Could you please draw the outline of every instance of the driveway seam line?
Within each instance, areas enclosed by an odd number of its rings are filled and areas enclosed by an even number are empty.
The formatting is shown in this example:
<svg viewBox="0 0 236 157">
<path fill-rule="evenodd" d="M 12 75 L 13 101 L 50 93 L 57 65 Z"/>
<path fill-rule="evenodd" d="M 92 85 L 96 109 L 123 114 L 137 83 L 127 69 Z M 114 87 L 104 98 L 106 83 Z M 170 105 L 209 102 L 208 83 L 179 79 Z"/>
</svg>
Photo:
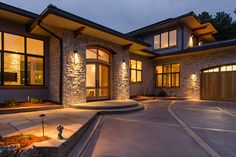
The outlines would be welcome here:
<svg viewBox="0 0 236 157">
<path fill-rule="evenodd" d="M 219 107 L 217 107 L 218 110 L 222 112 L 235 118 L 236 118 L 236 115 L 225 110 Z"/>
<path fill-rule="evenodd" d="M 176 114 L 174 112 L 172 109 L 173 106 L 175 102 L 174 100 L 172 103 L 168 105 L 168 110 L 169 112 L 173 117 L 180 125 L 194 140 L 196 142 L 212 157 L 221 157 L 223 156 L 212 147 L 207 143 L 192 129 L 191 128 L 190 126 Z"/>
</svg>

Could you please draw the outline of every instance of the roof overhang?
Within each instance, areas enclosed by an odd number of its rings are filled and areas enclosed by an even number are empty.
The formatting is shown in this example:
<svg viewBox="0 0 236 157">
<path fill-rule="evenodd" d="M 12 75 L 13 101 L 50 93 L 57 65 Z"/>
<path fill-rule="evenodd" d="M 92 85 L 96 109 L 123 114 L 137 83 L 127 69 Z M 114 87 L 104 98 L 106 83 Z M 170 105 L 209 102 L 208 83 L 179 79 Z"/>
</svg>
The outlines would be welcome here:
<svg viewBox="0 0 236 157">
<path fill-rule="evenodd" d="M 212 23 L 213 22 L 207 21 L 203 22 L 199 20 L 199 19 L 193 12 L 191 16 L 189 16 L 183 17 L 183 18 L 178 21 L 180 21 L 189 27 L 193 32 L 193 33 L 197 35 L 203 39 L 210 42 L 215 41 L 215 39 L 213 35 L 213 34 L 217 33 L 217 31 L 215 27 Z"/>
<path fill-rule="evenodd" d="M 170 58 L 177 57 L 185 55 L 189 55 L 203 53 L 208 53 L 210 51 L 222 50 L 225 51 L 227 49 L 236 48 L 236 39 L 231 39 L 233 40 L 222 41 L 211 43 L 202 46 L 198 46 L 191 48 L 186 49 L 183 51 L 178 51 L 170 53 L 167 53 L 159 54 L 155 57 L 152 57 L 152 59 L 156 60 Z"/>
<path fill-rule="evenodd" d="M 205 40 L 208 41 L 215 41 L 213 34 L 217 33 L 217 31 L 214 25 L 209 21 L 202 22 L 193 11 L 184 15 L 179 16 L 175 18 L 171 18 L 148 26 L 142 28 L 128 33 L 127 34 L 131 36 L 136 36 L 141 35 L 148 34 L 155 31 L 161 30 L 172 27 L 176 25 L 182 24 L 188 27 L 192 30 L 193 30 L 193 33 L 199 36 Z"/>
<path fill-rule="evenodd" d="M 21 24 L 26 25 L 32 22 L 34 22 L 32 21 L 38 17 L 38 15 L 21 9 L 5 4 L 0 2 L 0 17 L 1 19 L 5 19 L 7 20 L 16 22 Z"/>
<path fill-rule="evenodd" d="M 80 31 L 79 33 L 91 36 L 98 38 L 118 44 L 124 46 L 129 46 L 129 50 L 132 51 L 136 51 L 141 50 L 150 46 L 150 45 L 144 42 L 140 41 L 121 33 L 111 29 L 95 23 L 82 18 L 64 11 L 57 8 L 53 6 L 49 6 L 40 16 L 33 24 L 30 28 L 31 33 L 43 36 L 50 36 L 50 35 L 39 27 L 38 22 L 40 21 L 41 24 L 46 27 L 51 31 L 55 33 L 56 32 L 60 29 L 66 29 L 75 32 L 75 35 Z"/>
</svg>

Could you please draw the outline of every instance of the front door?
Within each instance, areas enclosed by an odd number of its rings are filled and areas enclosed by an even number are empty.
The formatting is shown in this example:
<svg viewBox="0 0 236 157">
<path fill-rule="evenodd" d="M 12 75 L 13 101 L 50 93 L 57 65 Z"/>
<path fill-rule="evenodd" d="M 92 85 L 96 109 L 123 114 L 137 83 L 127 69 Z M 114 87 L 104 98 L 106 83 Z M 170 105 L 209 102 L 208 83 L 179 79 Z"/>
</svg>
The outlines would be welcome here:
<svg viewBox="0 0 236 157">
<path fill-rule="evenodd" d="M 87 63 L 86 66 L 86 80 L 87 96 L 87 100 L 102 100 L 109 99 L 109 66 L 104 64 L 98 63 Z"/>
<path fill-rule="evenodd" d="M 110 61 L 111 63 L 110 53 L 104 50 L 96 48 L 90 48 L 86 50 L 86 89 L 87 99 L 88 101 L 97 100 L 102 100 L 109 99 L 110 97 Z"/>
</svg>

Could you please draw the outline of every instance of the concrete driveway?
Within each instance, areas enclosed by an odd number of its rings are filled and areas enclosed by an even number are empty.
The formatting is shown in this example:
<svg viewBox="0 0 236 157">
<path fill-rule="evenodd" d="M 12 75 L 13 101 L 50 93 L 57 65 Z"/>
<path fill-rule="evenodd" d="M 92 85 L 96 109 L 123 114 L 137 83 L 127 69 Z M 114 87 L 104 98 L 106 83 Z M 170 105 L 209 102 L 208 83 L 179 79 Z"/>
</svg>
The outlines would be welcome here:
<svg viewBox="0 0 236 157">
<path fill-rule="evenodd" d="M 86 157 L 94 156 L 95 157 L 209 157 L 209 150 L 213 152 L 212 156 L 235 157 L 236 155 L 236 103 L 213 102 L 199 101 L 179 101 L 175 102 L 167 101 L 148 101 L 145 102 L 147 109 L 144 111 L 138 113 L 126 115 L 106 116 L 104 118 L 101 127 L 97 130 L 85 149 L 81 156 Z M 170 109 L 170 104 L 173 104 L 171 110 L 179 119 L 181 123 L 178 122 L 168 108 Z M 192 130 L 186 132 L 186 127 Z M 187 126 L 183 128 L 183 123 Z M 194 136 L 191 134 L 197 134 Z"/>
</svg>

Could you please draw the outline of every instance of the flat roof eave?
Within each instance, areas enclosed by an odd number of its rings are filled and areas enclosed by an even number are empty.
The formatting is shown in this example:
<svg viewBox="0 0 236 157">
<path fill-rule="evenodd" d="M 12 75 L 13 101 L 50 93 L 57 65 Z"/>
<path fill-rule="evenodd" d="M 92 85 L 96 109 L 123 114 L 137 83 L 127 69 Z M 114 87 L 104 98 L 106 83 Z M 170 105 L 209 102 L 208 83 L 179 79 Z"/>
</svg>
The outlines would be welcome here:
<svg viewBox="0 0 236 157">
<path fill-rule="evenodd" d="M 124 45 L 132 44 L 139 48 L 137 49 L 142 49 L 148 47 L 150 47 L 150 44 L 147 43 L 136 39 L 127 35 L 114 30 L 101 25 L 85 19 L 65 11 L 58 8 L 52 5 L 49 5 L 46 10 L 42 13 L 30 27 L 29 31 L 32 32 L 37 26 L 39 21 L 43 23 L 45 21 L 50 17 L 48 16 L 53 16 L 59 19 L 69 22 L 77 23 L 78 25 L 88 27 L 85 29 L 88 29 L 99 32 L 99 33 L 104 35 L 105 36 L 109 36 L 114 38 L 113 41 L 116 40 L 122 41 L 122 43 L 126 43 Z M 58 27 L 58 25 L 54 24 L 53 25 L 53 21 L 47 21 L 47 25 L 53 26 L 54 27 Z M 73 28 L 73 31 L 75 31 L 75 28 Z M 67 27 L 65 24 L 65 28 Z M 63 23 L 63 21 L 60 22 Z M 92 33 L 91 36 L 93 35 Z"/>
</svg>

